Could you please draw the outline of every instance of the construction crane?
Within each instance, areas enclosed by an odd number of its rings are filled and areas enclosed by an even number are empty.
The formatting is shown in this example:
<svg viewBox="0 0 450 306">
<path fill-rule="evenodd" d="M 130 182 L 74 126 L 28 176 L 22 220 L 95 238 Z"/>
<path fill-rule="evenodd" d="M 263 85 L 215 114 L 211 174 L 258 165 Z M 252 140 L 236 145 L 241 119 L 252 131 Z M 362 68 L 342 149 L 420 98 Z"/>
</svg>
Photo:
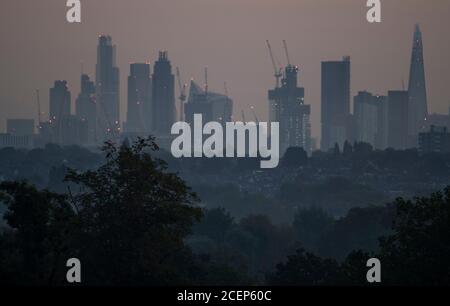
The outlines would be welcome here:
<svg viewBox="0 0 450 306">
<path fill-rule="evenodd" d="M 36 91 L 36 97 L 38 113 L 38 131 L 39 133 L 42 127 L 41 113 L 40 100 L 39 90 L 37 88 Z"/>
<path fill-rule="evenodd" d="M 286 40 L 283 40 L 283 44 L 285 52 L 286 58 L 287 58 L 288 66 L 291 66 L 291 63 L 289 54 Z"/>
<path fill-rule="evenodd" d="M 206 66 L 204 72 L 205 84 L 204 86 L 205 96 L 208 94 L 208 69 Z"/>
<path fill-rule="evenodd" d="M 178 82 L 180 95 L 179 98 L 180 103 L 180 107 L 179 112 L 180 110 L 179 116 L 179 120 L 182 121 L 183 121 L 184 115 L 184 104 L 187 98 L 186 93 L 187 84 L 186 83 L 182 83 L 180 74 L 179 67 L 176 67 L 176 74 Z"/>
<path fill-rule="evenodd" d="M 274 71 L 274 76 L 276 79 L 276 88 L 279 88 L 280 83 L 280 79 L 282 76 L 282 68 L 277 68 L 271 45 L 268 39 L 266 41 L 270 56 Z"/>
</svg>

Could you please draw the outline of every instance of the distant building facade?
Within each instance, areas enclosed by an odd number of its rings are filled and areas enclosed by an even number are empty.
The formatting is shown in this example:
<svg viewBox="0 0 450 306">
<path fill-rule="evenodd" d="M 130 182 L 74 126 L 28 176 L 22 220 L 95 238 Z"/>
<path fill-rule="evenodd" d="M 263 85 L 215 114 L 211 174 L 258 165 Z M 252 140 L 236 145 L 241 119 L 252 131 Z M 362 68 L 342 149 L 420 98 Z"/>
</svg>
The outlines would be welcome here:
<svg viewBox="0 0 450 306">
<path fill-rule="evenodd" d="M 81 119 L 75 115 L 69 115 L 62 121 L 61 126 L 61 131 L 59 137 L 55 142 L 61 145 L 75 145 L 82 146 L 88 144 L 88 122 Z"/>
<path fill-rule="evenodd" d="M 97 127 L 97 107 L 95 93 L 95 87 L 94 82 L 91 81 L 88 75 L 83 74 L 81 77 L 81 89 L 80 93 L 77 98 L 76 103 L 76 116 L 82 121 L 86 123 L 88 131 L 87 132 L 88 134 L 87 143 L 91 144 L 95 144 L 97 141 L 96 135 Z"/>
<path fill-rule="evenodd" d="M 409 148 L 408 117 L 409 96 L 408 91 L 389 91 L 388 94 L 388 146 L 395 149 L 402 150 Z"/>
<path fill-rule="evenodd" d="M 49 120 L 44 122 L 40 122 L 38 131 L 38 135 L 36 136 L 35 145 L 37 147 L 44 147 L 46 144 L 51 143 L 55 143 L 53 132 L 53 127 Z"/>
<path fill-rule="evenodd" d="M 154 70 L 152 78 L 152 131 L 157 136 L 166 136 L 170 135 L 171 128 L 175 120 L 175 103 L 174 80 L 174 76 L 172 73 L 172 68 L 168 57 L 168 53 L 164 51 L 160 51 L 158 60 L 154 63 Z"/>
<path fill-rule="evenodd" d="M 93 91 L 92 85 L 87 77 L 82 77 L 82 92 L 77 100 L 77 116 L 70 113 L 71 106 L 70 97 L 70 93 L 67 88 L 67 83 L 64 81 L 56 81 L 54 87 L 50 89 L 50 113 L 48 122 L 39 122 L 39 135 L 37 135 L 35 142 L 36 146 L 44 146 L 48 143 L 54 143 L 62 145 L 85 145 L 89 143 L 89 128 L 88 121 L 83 115 L 85 110 L 83 104 L 84 96 Z"/>
<path fill-rule="evenodd" d="M 378 112 L 376 103 L 373 98 L 373 94 L 366 92 L 359 92 L 357 96 L 354 97 L 354 114 L 356 122 L 356 141 L 361 142 L 365 142 L 370 144 L 374 146 L 375 144 L 378 127 Z"/>
<path fill-rule="evenodd" d="M 428 132 L 423 132 L 419 133 L 419 152 L 424 153 L 443 153 L 450 152 L 450 134 L 446 127 L 433 126 L 433 124 Z"/>
<path fill-rule="evenodd" d="M 68 88 L 66 81 L 55 81 L 54 86 L 50 88 L 49 103 L 49 121 L 51 132 L 51 141 L 55 143 L 62 143 L 64 136 L 64 125 L 66 121 L 71 115 L 71 94 Z"/>
<path fill-rule="evenodd" d="M 32 119 L 7 119 L 7 134 L 19 136 L 30 136 L 34 134 L 35 128 L 35 121 Z"/>
<path fill-rule="evenodd" d="M 34 147 L 34 136 L 32 135 L 14 135 L 6 133 L 1 133 L 0 136 L 0 148 L 11 147 L 15 148 L 30 149 Z"/>
<path fill-rule="evenodd" d="M 358 93 L 358 95 L 354 97 L 354 110 L 356 141 L 361 142 L 365 142 L 371 144 L 374 148 L 382 150 L 387 147 L 388 137 L 388 100 L 386 96 L 381 96 L 373 95 L 368 92 L 364 91 Z"/>
<path fill-rule="evenodd" d="M 191 81 L 189 95 L 187 103 L 184 105 L 185 121 L 191 124 L 194 122 L 194 114 L 202 114 L 203 122 L 217 121 L 223 124 L 232 121 L 233 101 L 228 96 L 204 90 L 197 84 L 193 81 Z"/>
<path fill-rule="evenodd" d="M 345 140 L 353 141 L 353 124 L 350 112 L 350 57 L 344 57 L 342 61 L 332 61 L 322 62 L 321 73 L 321 125 L 322 129 L 321 144 L 321 149 L 327 151 L 334 148 L 336 143 L 342 148 Z"/>
<path fill-rule="evenodd" d="M 437 126 L 446 127 L 450 132 L 450 114 L 444 114 L 432 113 L 427 116 L 425 123 L 425 130 L 429 130 L 432 126 Z"/>
<path fill-rule="evenodd" d="M 112 38 L 109 36 L 101 35 L 98 40 L 96 72 L 96 80 L 95 85 L 96 89 L 97 121 L 97 131 L 98 141 L 103 142 L 104 140 L 117 138 L 117 137 L 120 132 L 120 94 L 119 87 L 120 83 L 119 76 L 119 70 L 116 64 L 116 46 L 112 44 Z"/>
<path fill-rule="evenodd" d="M 150 64 L 144 63 L 135 63 L 130 65 L 130 74 L 128 78 L 128 98 L 127 119 L 126 124 L 124 127 L 126 133 L 137 134 L 141 135 L 151 133 L 152 115 L 152 82 L 150 72 Z"/>
<path fill-rule="evenodd" d="M 54 82 L 54 86 L 49 90 L 49 120 L 52 122 L 57 122 L 66 116 L 70 115 L 71 95 L 67 85 L 67 81 L 63 80 L 58 80 Z"/>
</svg>

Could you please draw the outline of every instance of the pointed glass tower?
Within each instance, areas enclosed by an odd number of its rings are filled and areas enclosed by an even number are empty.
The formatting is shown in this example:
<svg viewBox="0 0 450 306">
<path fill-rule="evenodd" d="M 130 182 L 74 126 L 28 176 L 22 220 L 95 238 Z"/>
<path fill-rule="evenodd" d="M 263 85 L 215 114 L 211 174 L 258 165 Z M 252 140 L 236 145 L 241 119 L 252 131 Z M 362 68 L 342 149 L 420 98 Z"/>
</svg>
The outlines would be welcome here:
<svg viewBox="0 0 450 306">
<path fill-rule="evenodd" d="M 423 51 L 422 34 L 419 25 L 416 25 L 414 34 L 413 43 L 408 91 L 409 91 L 408 120 L 408 131 L 412 141 L 412 145 L 416 146 L 417 140 L 417 135 L 423 127 L 428 114 L 427 107 L 427 100 L 426 83 L 424 67 Z"/>
</svg>

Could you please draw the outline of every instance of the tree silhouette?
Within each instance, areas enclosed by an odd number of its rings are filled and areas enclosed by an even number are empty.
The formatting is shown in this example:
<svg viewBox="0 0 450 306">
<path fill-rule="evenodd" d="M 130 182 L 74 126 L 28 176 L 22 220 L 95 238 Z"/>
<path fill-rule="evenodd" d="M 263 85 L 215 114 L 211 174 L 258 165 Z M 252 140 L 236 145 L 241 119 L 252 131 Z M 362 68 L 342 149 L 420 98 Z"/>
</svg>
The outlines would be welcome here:
<svg viewBox="0 0 450 306">
<path fill-rule="evenodd" d="M 450 285 L 450 279 L 450 230 L 450 186 L 442 192 L 433 193 L 430 197 L 423 197 L 412 200 L 405 200 L 401 198 L 396 200 L 397 214 L 394 225 L 394 233 L 381 240 L 380 258 L 384 268 L 384 279 L 389 284 L 412 285 Z"/>
<path fill-rule="evenodd" d="M 151 156 L 158 148 L 152 138 L 140 139 L 131 145 L 117 146 L 112 143 L 106 143 L 103 149 L 107 161 L 96 170 L 80 172 L 69 169 L 65 181 L 78 188 L 65 195 L 56 194 L 45 190 L 41 191 L 26 183 L 16 182 L 3 182 L 0 186 L 0 200 L 7 205 L 6 220 L 10 228 L 0 234 L 0 279 L 11 284 L 65 284 L 66 260 L 72 257 L 81 259 L 84 285 L 170 285 L 195 283 L 199 274 L 199 267 L 189 249 L 184 243 L 184 239 L 190 232 L 193 223 L 201 217 L 201 210 L 196 207 L 197 198 L 177 175 L 166 171 L 166 163 Z"/>
<path fill-rule="evenodd" d="M 308 209 L 301 208 L 294 217 L 293 226 L 296 236 L 300 243 L 307 249 L 311 251 L 317 251 L 317 246 L 321 236 L 329 231 L 335 221 L 333 217 L 328 214 L 323 210 L 315 207 L 312 207 Z"/>
<path fill-rule="evenodd" d="M 53 193 L 46 190 L 38 191 L 35 187 L 23 182 L 2 182 L 0 186 L 0 200 L 8 206 L 5 218 L 10 228 L 1 234 L 0 243 L 0 283 L 5 282 L 12 284 L 37 285 L 49 285 L 57 283 L 56 279 L 64 274 L 65 262 L 69 257 L 68 252 L 72 233 L 77 225 L 74 211 L 66 200 L 66 196 Z"/>
<path fill-rule="evenodd" d="M 223 242 L 227 233 L 232 227 L 234 224 L 234 220 L 232 216 L 223 208 L 213 208 L 205 211 L 201 222 L 196 224 L 193 230 L 195 234 L 207 236 L 216 241 Z"/>
<path fill-rule="evenodd" d="M 70 198 L 79 212 L 82 227 L 78 247 L 88 273 L 87 278 L 96 284 L 148 284 L 153 285 L 185 283 L 189 280 L 189 270 L 190 253 L 183 240 L 190 232 L 193 222 L 201 217 L 201 210 L 195 207 L 197 198 L 176 174 L 166 172 L 166 162 L 152 157 L 151 152 L 159 149 L 152 138 L 138 140 L 130 146 L 125 144 L 119 147 L 108 141 L 103 148 L 106 157 L 106 163 L 96 170 L 79 173 L 70 169 L 65 181 L 77 184 L 81 188 Z"/>
<path fill-rule="evenodd" d="M 295 255 L 288 256 L 286 263 L 281 263 L 277 265 L 276 272 L 268 276 L 268 283 L 272 285 L 297 286 L 304 286 L 319 285 L 323 286 L 328 285 L 335 285 L 340 283 L 341 274 L 339 265 L 334 259 L 323 259 L 310 253 L 306 252 L 302 249 L 298 249 Z"/>
<path fill-rule="evenodd" d="M 292 168 L 296 168 L 302 166 L 304 166 L 307 162 L 308 158 L 307 153 L 303 148 L 299 147 L 289 147 L 283 157 L 281 164 L 282 167 Z"/>
</svg>

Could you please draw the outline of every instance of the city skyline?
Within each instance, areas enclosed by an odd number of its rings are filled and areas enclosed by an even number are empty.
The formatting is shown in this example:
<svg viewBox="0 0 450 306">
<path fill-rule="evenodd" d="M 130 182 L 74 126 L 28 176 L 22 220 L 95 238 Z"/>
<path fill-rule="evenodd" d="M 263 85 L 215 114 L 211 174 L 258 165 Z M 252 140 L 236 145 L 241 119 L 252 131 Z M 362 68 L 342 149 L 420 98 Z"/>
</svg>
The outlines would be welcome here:
<svg viewBox="0 0 450 306">
<path fill-rule="evenodd" d="M 320 62 L 330 60 L 338 60 L 344 55 L 350 55 L 352 60 L 351 98 L 359 91 L 367 90 L 375 94 L 386 94 L 388 90 L 402 89 L 402 81 L 407 85 L 410 61 L 412 33 L 416 22 L 420 23 L 424 38 L 425 60 L 430 112 L 446 113 L 448 109 L 448 94 L 445 90 L 446 76 L 441 73 L 449 70 L 449 64 L 442 55 L 449 49 L 448 42 L 444 40 L 434 43 L 444 27 L 444 20 L 427 18 L 431 13 L 423 1 L 417 1 L 417 8 L 405 7 L 405 13 L 399 10 L 399 0 L 383 6 L 383 22 L 379 25 L 368 25 L 364 18 L 365 6 L 355 1 L 349 1 L 337 6 L 329 1 L 318 1 L 328 7 L 314 6 L 307 1 L 300 6 L 287 0 L 283 8 L 273 7 L 275 15 L 295 6 L 300 16 L 315 10 L 324 11 L 317 18 L 334 10 L 335 15 L 326 23 L 310 19 L 304 22 L 312 27 L 309 32 L 314 33 L 314 37 L 301 27 L 297 19 L 289 19 L 290 13 L 281 24 L 285 26 L 291 22 L 295 31 L 276 25 L 269 32 L 262 24 L 262 18 L 270 7 L 269 1 L 261 1 L 256 5 L 254 1 L 246 1 L 240 9 L 246 11 L 251 3 L 255 6 L 254 23 L 249 24 L 256 36 L 251 38 L 241 35 L 228 47 L 224 45 L 234 41 L 222 36 L 224 32 L 229 33 L 235 25 L 228 26 L 219 19 L 213 28 L 224 42 L 203 51 L 203 44 L 212 39 L 218 39 L 209 30 L 206 41 L 186 35 L 193 43 L 187 43 L 187 39 L 177 41 L 173 28 L 176 23 L 160 22 L 167 29 L 165 37 L 158 37 L 155 30 L 143 27 L 148 22 L 141 19 L 142 14 L 137 14 L 136 21 L 128 25 L 112 25 L 101 17 L 94 23 L 92 11 L 98 3 L 94 1 L 84 6 L 84 19 L 82 25 L 66 25 L 63 20 L 58 21 L 57 6 L 50 10 L 49 20 L 44 22 L 44 27 L 56 27 L 61 21 L 61 29 L 55 29 L 55 42 L 64 33 L 64 44 L 56 46 L 61 52 L 54 57 L 53 61 L 45 60 L 47 67 L 42 70 L 42 78 L 34 74 L 40 64 L 34 61 L 27 67 L 26 63 L 32 59 L 25 58 L 19 65 L 12 55 L 16 70 L 8 63 L 2 72 L 0 129 L 5 126 L 6 118 L 37 118 L 37 113 L 34 92 L 37 87 L 42 93 L 43 106 L 48 99 L 44 93 L 56 79 L 67 79 L 73 98 L 79 93 L 79 81 L 81 69 L 93 79 L 95 75 L 95 47 L 97 34 L 104 33 L 112 36 L 118 51 L 118 66 L 121 70 L 120 80 L 121 122 L 126 121 L 126 81 L 128 66 L 125 62 L 145 62 L 150 60 L 152 67 L 159 49 L 168 49 L 173 66 L 180 66 L 185 81 L 192 76 L 197 80 L 202 80 L 203 67 L 208 66 L 211 76 L 209 82 L 212 89 L 220 92 L 224 81 L 228 82 L 231 97 L 235 102 L 234 115 L 239 117 L 242 109 L 250 116 L 252 105 L 261 121 L 267 119 L 268 102 L 265 91 L 273 86 L 274 81 L 269 57 L 265 48 L 265 39 L 269 38 L 274 46 L 275 55 L 282 64 L 286 65 L 281 46 L 282 39 L 286 39 L 290 44 L 292 63 L 300 67 L 300 75 L 305 92 L 305 101 L 311 105 L 312 135 L 317 138 L 320 134 Z M 218 14 L 218 7 L 229 8 L 226 12 L 240 19 L 244 17 L 232 9 L 232 0 L 229 5 L 218 0 L 217 7 L 206 4 L 202 1 L 193 1 L 192 8 L 169 1 L 165 4 L 152 1 L 151 5 L 138 1 L 132 1 L 123 14 L 135 13 L 137 9 L 156 8 L 147 12 L 153 17 L 156 10 L 167 14 L 175 5 L 186 10 L 185 20 L 195 17 L 197 13 L 192 10 L 198 5 L 212 14 L 205 17 L 209 20 Z M 21 38 L 11 38 L 2 31 L 2 38 L 13 42 L 27 40 L 37 48 L 36 59 L 41 56 L 42 43 L 38 37 L 26 37 L 32 33 L 29 23 L 22 25 L 26 35 Z M 365 30 L 350 29 L 342 17 L 354 10 L 362 13 L 351 19 L 352 24 L 356 22 Z M 103 10 L 102 16 L 116 15 L 122 6 L 117 1 L 111 1 L 111 5 Z M 333 48 L 314 48 L 329 40 L 333 34 L 337 38 Z M 136 38 L 124 37 L 125 30 L 134 31 L 142 37 L 142 42 L 136 42 Z M 185 34 L 200 27 L 196 24 L 186 23 L 185 28 L 179 30 Z M 437 1 L 430 5 L 434 14 L 436 9 L 446 7 L 447 3 Z M 397 25 L 388 36 L 382 32 L 392 24 Z M 53 54 L 54 40 L 48 41 L 47 52 Z M 23 82 L 14 82 L 20 70 L 24 78 Z M 13 5 L 17 10 L 24 6 L 22 0 Z M 56 65 L 63 56 L 66 66 Z M 239 58 L 233 58 L 237 50 L 243 55 Z M 160 19 L 156 18 L 149 24 L 157 24 Z M 348 41 L 348 33 L 356 34 Z M 220 46 L 223 52 L 214 54 Z M 73 37 L 77 45 L 68 40 Z M 2 23 L 12 23 L 5 18 Z M 18 53 L 29 53 L 28 49 Z M 322 23 L 322 30 L 316 26 Z M 253 52 L 254 58 L 247 57 Z M 82 69 L 80 63 L 81 58 L 83 62 Z"/>
</svg>

